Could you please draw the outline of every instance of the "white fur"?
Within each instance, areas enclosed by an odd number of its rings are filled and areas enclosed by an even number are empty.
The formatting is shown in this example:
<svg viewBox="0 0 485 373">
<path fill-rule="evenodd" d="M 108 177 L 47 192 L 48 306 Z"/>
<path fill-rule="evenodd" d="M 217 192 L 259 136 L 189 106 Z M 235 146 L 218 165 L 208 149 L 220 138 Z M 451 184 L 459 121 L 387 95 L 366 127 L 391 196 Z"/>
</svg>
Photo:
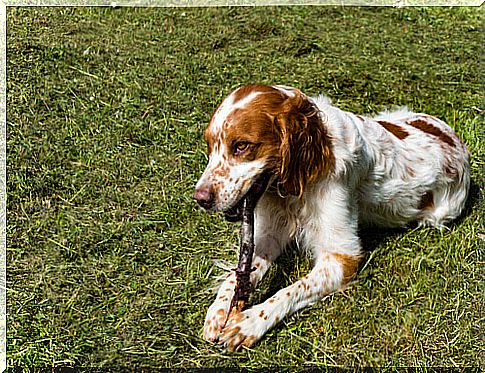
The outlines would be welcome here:
<svg viewBox="0 0 485 373">
<path fill-rule="evenodd" d="M 289 196 L 284 198 L 273 192 L 266 192 L 258 203 L 255 213 L 255 252 L 252 265 L 257 268 L 251 275 L 251 281 L 255 286 L 289 241 L 296 238 L 313 256 L 316 265 L 307 276 L 279 292 L 263 303 L 248 309 L 226 322 L 235 283 L 234 272 L 229 272 L 207 314 L 203 331 L 204 338 L 223 343 L 231 350 L 253 345 L 272 327 L 286 316 L 315 302 L 345 285 L 343 255 L 357 259 L 362 253 L 357 231 L 359 224 L 370 224 L 388 227 L 401 227 L 413 222 L 441 226 L 458 216 L 464 207 L 469 187 L 469 151 L 445 123 L 436 118 L 412 112 L 406 108 L 382 113 L 375 117 L 360 117 L 334 107 L 326 96 L 310 99 L 319 110 L 320 124 L 326 128 L 335 158 L 335 168 L 331 174 L 305 189 L 303 198 Z M 227 176 L 236 174 L 248 181 L 266 165 L 256 160 L 236 171 L 226 160 Z M 408 124 L 416 120 L 423 120 L 445 133 L 453 140 L 454 146 L 449 146 L 438 138 Z M 229 183 L 229 178 L 222 180 L 224 190 L 231 190 L 231 204 L 246 192 L 238 185 Z M 406 139 L 399 139 L 376 121 L 385 121 L 397 125 L 407 133 Z M 213 164 L 224 162 L 221 153 L 216 153 L 198 184 L 210 182 Z M 420 201 L 427 192 L 433 193 L 433 204 L 425 209 L 418 209 Z M 293 96 L 293 88 L 277 86 L 278 90 Z M 225 121 L 220 116 L 229 112 L 227 108 L 217 114 L 219 124 Z M 244 105 L 250 105 L 253 96 L 243 100 Z M 447 169 L 453 168 L 455 174 L 451 176 Z"/>
</svg>

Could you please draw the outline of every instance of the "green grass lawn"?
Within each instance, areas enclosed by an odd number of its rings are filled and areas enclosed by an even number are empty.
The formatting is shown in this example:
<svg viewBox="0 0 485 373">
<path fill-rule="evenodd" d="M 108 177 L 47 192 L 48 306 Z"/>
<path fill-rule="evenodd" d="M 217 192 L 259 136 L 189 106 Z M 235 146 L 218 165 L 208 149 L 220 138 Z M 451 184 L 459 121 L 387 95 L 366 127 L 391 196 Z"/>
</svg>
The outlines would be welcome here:
<svg viewBox="0 0 485 373">
<path fill-rule="evenodd" d="M 270 7 L 184 9 L 138 8 L 9 8 L 7 14 L 7 151 L 8 365 L 34 366 L 55 365 L 98 367 L 178 367 L 353 366 L 484 366 L 484 313 L 483 200 L 479 193 L 484 184 L 482 97 L 480 53 L 483 44 L 480 8 Z M 254 348 L 230 355 L 199 337 L 205 314 L 214 297 L 208 290 L 221 270 L 214 263 L 237 260 L 238 225 L 225 222 L 222 216 L 201 212 L 190 196 L 207 160 L 202 133 L 218 103 L 235 87 L 250 82 L 273 83 L 297 86 L 310 96 L 326 92 L 341 109 L 371 114 L 390 106 L 403 105 L 441 117 L 457 131 L 472 151 L 472 191 L 465 216 L 442 232 L 427 228 L 404 231 L 367 231 L 361 234 L 369 254 L 357 280 L 349 288 L 283 321 Z M 301 276 L 312 267 L 305 257 L 289 252 L 274 266 L 252 298 L 253 304 Z"/>
</svg>

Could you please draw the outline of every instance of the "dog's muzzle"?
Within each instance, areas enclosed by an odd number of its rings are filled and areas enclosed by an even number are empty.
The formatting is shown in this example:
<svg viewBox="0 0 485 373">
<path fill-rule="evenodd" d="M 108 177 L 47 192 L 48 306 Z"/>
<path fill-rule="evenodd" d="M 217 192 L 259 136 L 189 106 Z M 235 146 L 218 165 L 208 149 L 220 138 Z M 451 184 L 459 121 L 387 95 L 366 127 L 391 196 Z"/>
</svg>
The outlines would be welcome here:
<svg viewBox="0 0 485 373">
<path fill-rule="evenodd" d="M 271 177 L 271 173 L 267 171 L 260 174 L 255 180 L 246 194 L 240 198 L 236 205 L 228 209 L 223 212 L 227 221 L 234 222 L 240 221 L 242 218 L 242 214 L 243 202 L 246 198 L 250 207 L 254 208 L 261 197 L 266 190 Z"/>
</svg>

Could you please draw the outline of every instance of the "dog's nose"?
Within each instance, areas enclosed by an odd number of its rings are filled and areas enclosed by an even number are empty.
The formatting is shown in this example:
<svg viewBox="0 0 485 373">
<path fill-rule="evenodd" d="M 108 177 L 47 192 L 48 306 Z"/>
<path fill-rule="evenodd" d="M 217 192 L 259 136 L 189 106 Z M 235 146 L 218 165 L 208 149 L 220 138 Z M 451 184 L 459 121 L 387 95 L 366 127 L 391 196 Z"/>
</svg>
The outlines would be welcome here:
<svg viewBox="0 0 485 373">
<path fill-rule="evenodd" d="M 196 189 L 193 196 L 199 205 L 205 209 L 209 209 L 213 207 L 214 206 L 215 198 L 214 194 L 209 187 L 201 187 Z"/>
</svg>

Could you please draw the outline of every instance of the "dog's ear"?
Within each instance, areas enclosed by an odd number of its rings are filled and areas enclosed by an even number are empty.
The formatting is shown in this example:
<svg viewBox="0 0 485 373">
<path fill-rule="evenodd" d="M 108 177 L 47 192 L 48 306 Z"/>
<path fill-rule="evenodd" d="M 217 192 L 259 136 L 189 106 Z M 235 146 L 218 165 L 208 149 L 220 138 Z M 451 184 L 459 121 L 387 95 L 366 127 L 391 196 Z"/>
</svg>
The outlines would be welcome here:
<svg viewBox="0 0 485 373">
<path fill-rule="evenodd" d="M 278 173 L 280 185 L 285 193 L 302 197 L 306 185 L 314 182 L 327 174 L 333 169 L 334 163 L 331 141 L 324 126 L 318 114 L 318 110 L 301 91 L 295 90 L 293 95 L 286 100 L 281 111 L 275 118 L 275 123 L 280 139 Z"/>
</svg>

